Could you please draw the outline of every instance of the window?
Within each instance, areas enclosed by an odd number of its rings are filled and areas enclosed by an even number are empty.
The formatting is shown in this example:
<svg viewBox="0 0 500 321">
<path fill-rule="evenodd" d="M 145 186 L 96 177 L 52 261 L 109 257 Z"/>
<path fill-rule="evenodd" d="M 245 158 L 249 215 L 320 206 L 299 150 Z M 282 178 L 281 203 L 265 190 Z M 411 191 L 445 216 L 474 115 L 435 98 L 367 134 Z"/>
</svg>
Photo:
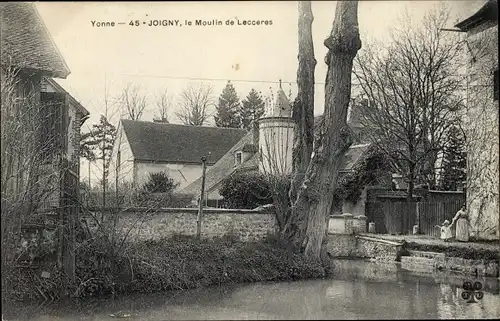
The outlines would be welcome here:
<svg viewBox="0 0 500 321">
<path fill-rule="evenodd" d="M 235 155 L 235 166 L 241 165 L 242 161 L 242 152 L 237 152 Z"/>
<path fill-rule="evenodd" d="M 493 81 L 494 85 L 494 101 L 498 101 L 499 99 L 499 71 L 497 68 L 494 72 L 494 77 Z"/>
</svg>

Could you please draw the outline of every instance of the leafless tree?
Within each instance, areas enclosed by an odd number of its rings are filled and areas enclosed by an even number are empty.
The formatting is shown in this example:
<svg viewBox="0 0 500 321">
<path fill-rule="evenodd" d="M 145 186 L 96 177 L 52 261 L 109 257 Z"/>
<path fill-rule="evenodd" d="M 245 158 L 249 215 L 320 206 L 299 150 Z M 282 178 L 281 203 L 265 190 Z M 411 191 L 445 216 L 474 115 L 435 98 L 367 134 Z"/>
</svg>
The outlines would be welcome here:
<svg viewBox="0 0 500 321">
<path fill-rule="evenodd" d="M 395 165 L 408 181 L 408 197 L 411 201 L 415 182 L 427 183 L 432 188 L 436 183 L 436 161 L 446 142 L 446 133 L 457 117 L 457 112 L 464 104 L 462 92 L 463 78 L 457 71 L 461 65 L 461 42 L 457 35 L 441 30 L 446 26 L 449 11 L 444 7 L 428 11 L 420 28 L 415 30 L 410 24 L 408 15 L 404 28 L 394 32 L 390 44 L 385 47 L 368 46 L 356 57 L 354 75 L 362 90 L 362 106 L 356 110 L 362 114 L 357 116 L 372 142 L 389 156 Z"/>
<path fill-rule="evenodd" d="M 141 92 L 142 91 L 140 86 L 129 83 L 123 90 L 119 98 L 119 102 L 121 110 L 125 112 L 125 116 L 132 120 L 140 120 L 146 108 L 147 104 L 146 99 L 146 95 Z"/>
<path fill-rule="evenodd" d="M 202 83 L 196 86 L 188 85 L 187 87 L 181 94 L 180 110 L 175 112 L 175 115 L 186 125 L 200 126 L 204 125 L 209 118 L 213 115 L 214 102 L 213 93 L 213 87 L 209 85 L 205 87 Z"/>
<path fill-rule="evenodd" d="M 155 121 L 166 123 L 168 123 L 168 114 L 172 108 L 172 98 L 169 94 L 167 89 L 165 89 L 159 93 L 156 98 L 156 111 L 157 113 L 155 117 Z"/>
</svg>

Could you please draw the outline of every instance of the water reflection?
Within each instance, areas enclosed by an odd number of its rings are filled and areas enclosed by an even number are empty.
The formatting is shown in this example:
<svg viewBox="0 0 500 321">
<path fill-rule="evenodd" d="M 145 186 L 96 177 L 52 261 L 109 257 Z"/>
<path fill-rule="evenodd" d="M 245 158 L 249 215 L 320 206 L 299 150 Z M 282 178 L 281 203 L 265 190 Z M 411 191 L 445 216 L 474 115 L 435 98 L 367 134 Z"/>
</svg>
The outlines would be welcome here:
<svg viewBox="0 0 500 321">
<path fill-rule="evenodd" d="M 180 292 L 149 295 L 137 295 L 115 299 L 104 299 L 62 303 L 56 306 L 37 308 L 28 306 L 4 307 L 4 313 L 8 320 L 117 320 L 109 315 L 118 311 L 124 311 L 131 314 L 130 320 L 159 320 L 270 319 L 407 319 L 454 318 L 500 318 L 500 300 L 498 279 L 480 279 L 484 286 L 484 299 L 472 305 L 461 298 L 461 287 L 464 280 L 475 281 L 470 279 L 443 275 L 427 276 L 416 276 L 400 269 L 395 265 L 384 265 L 367 262 L 351 261 L 339 261 L 335 263 L 336 279 L 260 284 L 240 285 Z"/>
</svg>

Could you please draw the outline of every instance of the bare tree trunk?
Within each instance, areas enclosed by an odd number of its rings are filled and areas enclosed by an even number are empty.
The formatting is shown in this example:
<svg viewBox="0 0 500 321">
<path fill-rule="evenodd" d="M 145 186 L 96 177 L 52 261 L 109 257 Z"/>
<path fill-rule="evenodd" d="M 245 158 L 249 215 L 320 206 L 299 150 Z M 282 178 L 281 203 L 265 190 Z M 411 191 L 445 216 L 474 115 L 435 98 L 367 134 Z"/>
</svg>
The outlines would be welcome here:
<svg viewBox="0 0 500 321">
<path fill-rule="evenodd" d="M 292 243 L 300 247 L 306 256 L 312 259 L 326 258 L 326 244 L 327 223 L 333 201 L 333 194 L 337 184 L 339 162 L 341 157 L 351 144 L 351 140 L 347 124 L 347 112 L 349 104 L 351 91 L 351 76 L 354 58 L 361 47 L 357 17 L 358 1 L 338 1 L 336 7 L 335 18 L 330 36 L 323 42 L 329 50 L 325 58 L 328 68 L 325 87 L 325 106 L 324 119 L 320 134 L 314 148 L 314 154 L 308 167 L 304 181 L 297 192 L 297 199 L 292 209 L 292 221 L 286 233 Z"/>
<path fill-rule="evenodd" d="M 296 200 L 298 187 L 302 184 L 310 160 L 313 147 L 314 131 L 314 87 L 315 79 L 314 75 L 316 63 L 312 35 L 312 27 L 313 17 L 310 1 L 300 1 L 298 4 L 298 39 L 299 51 L 298 56 L 299 64 L 297 74 L 298 94 L 293 106 L 292 116 L 295 122 L 294 137 L 294 143 L 292 155 L 293 162 L 292 166 L 293 174 L 289 196 L 292 203 Z"/>
</svg>

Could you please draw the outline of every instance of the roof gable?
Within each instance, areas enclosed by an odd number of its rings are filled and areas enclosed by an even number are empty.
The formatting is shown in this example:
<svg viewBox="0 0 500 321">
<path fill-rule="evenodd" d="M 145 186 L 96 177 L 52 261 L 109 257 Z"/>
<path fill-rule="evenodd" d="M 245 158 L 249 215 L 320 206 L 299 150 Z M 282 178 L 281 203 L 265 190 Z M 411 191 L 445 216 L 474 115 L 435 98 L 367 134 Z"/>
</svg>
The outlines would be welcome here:
<svg viewBox="0 0 500 321">
<path fill-rule="evenodd" d="M 221 181 L 233 173 L 238 167 L 234 167 L 234 152 L 240 150 L 244 146 L 252 143 L 253 137 L 252 132 L 249 132 L 223 156 L 220 159 L 217 163 L 206 172 L 206 183 L 205 190 L 208 192 L 214 187 L 218 185 Z M 201 183 L 201 177 L 189 185 L 181 192 L 195 195 L 200 193 Z M 255 153 L 251 158 L 246 161 L 246 162 L 240 166 L 248 169 L 258 165 L 258 158 Z"/>
<path fill-rule="evenodd" d="M 497 0 L 488 0 L 478 11 L 471 16 L 455 25 L 458 28 L 463 31 L 468 31 L 486 21 L 491 21 L 498 22 L 498 4 Z"/>
<path fill-rule="evenodd" d="M 0 3 L 1 21 L 1 65 L 13 66 L 41 71 L 47 75 L 60 78 L 65 78 L 69 75 L 70 71 L 46 27 L 34 4 L 23 2 L 7 2 Z"/>
<path fill-rule="evenodd" d="M 121 120 L 121 122 L 135 160 L 147 162 L 180 163 L 192 163 L 200 164 L 202 156 L 208 156 L 207 164 L 214 164 L 246 134 L 246 131 L 241 129 L 183 125 L 175 124 L 149 122 L 143 121 Z"/>
</svg>

